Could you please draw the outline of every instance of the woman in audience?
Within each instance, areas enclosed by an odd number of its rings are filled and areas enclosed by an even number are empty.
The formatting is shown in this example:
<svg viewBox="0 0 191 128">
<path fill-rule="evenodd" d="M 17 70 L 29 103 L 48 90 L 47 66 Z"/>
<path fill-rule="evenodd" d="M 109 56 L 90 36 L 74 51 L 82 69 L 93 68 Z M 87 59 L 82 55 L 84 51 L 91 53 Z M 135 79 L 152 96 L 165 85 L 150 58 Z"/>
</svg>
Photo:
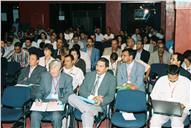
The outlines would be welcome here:
<svg viewBox="0 0 191 128">
<path fill-rule="evenodd" d="M 50 40 L 47 39 L 47 36 L 45 32 L 41 32 L 40 37 L 41 38 L 37 40 L 37 44 L 38 48 L 41 42 L 45 42 L 45 44 L 48 43 L 50 43 Z"/>
<path fill-rule="evenodd" d="M 86 73 L 86 65 L 84 60 L 79 57 L 81 57 L 80 52 L 78 49 L 72 48 L 71 50 L 70 48 L 69 54 L 72 55 L 73 55 L 74 59 L 74 63 L 76 67 L 79 67 L 83 72 L 85 76 Z"/>
<path fill-rule="evenodd" d="M 47 71 L 49 71 L 49 63 L 53 60 L 55 59 L 50 55 L 52 54 L 53 46 L 50 44 L 45 44 L 44 49 L 44 57 L 41 57 L 39 60 L 39 65 L 46 67 Z"/>
</svg>

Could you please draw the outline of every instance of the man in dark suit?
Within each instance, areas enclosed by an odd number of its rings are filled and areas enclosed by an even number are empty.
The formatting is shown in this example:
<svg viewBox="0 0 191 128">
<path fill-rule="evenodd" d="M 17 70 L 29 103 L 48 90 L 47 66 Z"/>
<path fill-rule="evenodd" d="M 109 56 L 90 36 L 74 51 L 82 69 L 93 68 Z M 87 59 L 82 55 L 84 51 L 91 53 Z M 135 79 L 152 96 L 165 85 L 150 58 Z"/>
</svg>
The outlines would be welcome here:
<svg viewBox="0 0 191 128">
<path fill-rule="evenodd" d="M 105 58 L 101 58 L 97 61 L 96 70 L 97 71 L 93 71 L 87 74 L 80 88 L 79 95 L 86 98 L 93 100 L 97 103 L 95 104 L 89 104 L 81 100 L 75 95 L 73 95 L 69 96 L 68 102 L 74 107 L 78 109 L 79 109 L 82 114 L 81 119 L 82 117 L 82 120 L 83 128 L 93 128 L 94 118 L 94 116 L 98 114 L 98 112 L 106 112 L 106 108 L 109 103 L 113 100 L 116 88 L 116 81 L 115 77 L 108 72 L 107 72 L 109 65 L 109 61 Z"/>
<path fill-rule="evenodd" d="M 150 53 L 142 48 L 144 47 L 143 41 L 140 41 L 140 39 L 137 43 L 136 49 L 137 49 L 136 59 L 139 59 L 145 62 L 146 63 L 148 63 L 150 57 Z"/>
<path fill-rule="evenodd" d="M 68 75 L 63 72 L 61 74 L 61 69 L 62 65 L 61 61 L 57 60 L 52 60 L 49 67 L 50 72 L 46 72 L 42 74 L 40 84 L 40 94 L 35 98 L 39 100 L 38 101 L 36 100 L 37 105 L 41 105 L 42 102 L 40 101 L 48 102 L 53 106 L 58 104 L 59 102 L 63 102 L 61 103 L 64 104 L 67 102 L 69 95 L 73 94 L 72 85 L 72 77 Z M 53 125 L 54 128 L 61 128 L 62 124 L 63 111 L 59 111 L 45 112 L 33 111 L 31 114 L 31 128 L 40 128 L 40 125 L 42 118 L 48 114 L 51 114 L 51 118 Z"/>
<path fill-rule="evenodd" d="M 39 85 L 40 83 L 41 74 L 46 71 L 46 68 L 42 67 L 43 66 L 38 65 L 39 61 L 39 58 L 37 53 L 34 52 L 30 54 L 29 61 L 29 66 L 28 66 L 21 70 L 21 72 L 18 78 L 18 79 L 17 83 L 20 84 L 24 84 L 28 85 L 31 84 L 35 84 Z"/>
</svg>

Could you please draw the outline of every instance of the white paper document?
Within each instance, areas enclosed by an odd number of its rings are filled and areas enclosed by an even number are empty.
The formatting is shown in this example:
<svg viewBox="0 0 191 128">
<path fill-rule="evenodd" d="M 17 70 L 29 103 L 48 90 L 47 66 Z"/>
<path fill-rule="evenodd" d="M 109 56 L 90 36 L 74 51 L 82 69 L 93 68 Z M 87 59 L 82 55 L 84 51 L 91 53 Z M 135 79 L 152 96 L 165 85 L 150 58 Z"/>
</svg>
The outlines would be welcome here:
<svg viewBox="0 0 191 128">
<path fill-rule="evenodd" d="M 15 86 L 28 87 L 30 87 L 30 85 L 24 84 L 16 84 Z"/>
<path fill-rule="evenodd" d="M 48 111 L 64 111 L 64 105 L 63 104 L 59 104 L 59 103 L 55 105 L 56 104 L 52 104 L 49 102 L 42 102 L 40 105 L 35 102 L 34 101 L 30 110 L 33 111 L 39 111 L 43 112 Z"/>
<path fill-rule="evenodd" d="M 122 115 L 125 120 L 136 120 L 136 119 L 133 113 L 123 112 L 121 110 Z"/>
</svg>

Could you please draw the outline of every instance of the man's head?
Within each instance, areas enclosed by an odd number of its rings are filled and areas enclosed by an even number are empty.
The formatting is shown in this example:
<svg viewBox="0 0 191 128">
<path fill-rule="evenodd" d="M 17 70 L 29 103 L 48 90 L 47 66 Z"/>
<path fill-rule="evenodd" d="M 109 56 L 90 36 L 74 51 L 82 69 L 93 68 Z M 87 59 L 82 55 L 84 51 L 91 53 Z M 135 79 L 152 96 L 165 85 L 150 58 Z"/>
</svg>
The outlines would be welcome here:
<svg viewBox="0 0 191 128">
<path fill-rule="evenodd" d="M 79 36 L 78 35 L 74 35 L 73 38 L 74 43 L 77 44 L 79 40 Z"/>
<path fill-rule="evenodd" d="M 188 66 L 190 66 L 191 62 L 191 50 L 186 50 L 183 55 L 184 55 L 184 63 Z"/>
<path fill-rule="evenodd" d="M 47 43 L 46 45 L 45 43 L 44 49 L 44 53 L 45 57 L 50 56 L 51 56 L 53 48 L 52 44 Z"/>
<path fill-rule="evenodd" d="M 134 59 L 136 55 L 136 50 L 130 49 L 132 48 L 126 48 L 128 49 L 124 49 L 122 52 L 122 57 L 121 57 L 123 62 L 126 63 L 131 63 Z"/>
<path fill-rule="evenodd" d="M 129 48 L 133 48 L 135 43 L 133 39 L 134 38 L 128 38 L 127 41 L 127 47 Z"/>
<path fill-rule="evenodd" d="M 110 55 L 110 62 L 112 63 L 116 62 L 118 58 L 118 54 L 114 52 Z"/>
<path fill-rule="evenodd" d="M 57 49 L 61 49 L 63 46 L 63 40 L 62 39 L 58 39 L 57 42 Z"/>
<path fill-rule="evenodd" d="M 29 65 L 32 67 L 37 66 L 39 62 L 39 57 L 37 53 L 33 52 L 31 53 L 30 54 L 29 61 Z"/>
<path fill-rule="evenodd" d="M 100 28 L 96 28 L 95 31 L 98 35 L 101 31 Z"/>
<path fill-rule="evenodd" d="M 20 53 L 21 52 L 22 44 L 20 42 L 16 42 L 14 46 L 15 53 Z"/>
<path fill-rule="evenodd" d="M 93 47 L 94 43 L 92 38 L 90 36 L 87 40 L 87 47 Z"/>
<path fill-rule="evenodd" d="M 67 55 L 66 55 L 64 59 L 64 67 L 67 69 L 69 69 L 73 67 L 74 63 L 74 59 L 73 55 L 69 55 L 71 54 Z"/>
<path fill-rule="evenodd" d="M 138 51 L 143 49 L 144 46 L 143 41 L 139 40 L 138 41 L 136 47 L 136 48 Z"/>
<path fill-rule="evenodd" d="M 172 54 L 170 59 L 170 63 L 168 64 L 173 65 L 177 65 L 179 68 L 181 66 L 184 60 L 184 58 L 182 54 L 177 52 L 177 53 Z"/>
<path fill-rule="evenodd" d="M 117 50 L 119 46 L 118 40 L 116 39 L 112 39 L 111 44 L 112 50 Z"/>
<path fill-rule="evenodd" d="M 178 79 L 179 73 L 179 67 L 176 65 L 169 65 L 168 68 L 168 80 L 173 83 L 174 81 L 175 83 Z"/>
<path fill-rule="evenodd" d="M 159 56 L 162 56 L 163 55 L 165 50 L 165 46 L 163 42 L 159 42 L 158 45 L 158 52 Z"/>
<path fill-rule="evenodd" d="M 32 44 L 32 40 L 30 38 L 26 38 L 25 41 L 25 46 L 28 48 L 30 48 Z"/>
<path fill-rule="evenodd" d="M 49 65 L 49 70 L 52 77 L 58 77 L 60 73 L 62 65 L 62 64 L 60 60 L 52 60 Z"/>
<path fill-rule="evenodd" d="M 109 61 L 105 58 L 102 57 L 98 59 L 100 60 L 97 61 L 96 67 L 96 71 L 98 75 L 102 75 L 102 74 L 106 73 L 109 67 Z"/>
</svg>

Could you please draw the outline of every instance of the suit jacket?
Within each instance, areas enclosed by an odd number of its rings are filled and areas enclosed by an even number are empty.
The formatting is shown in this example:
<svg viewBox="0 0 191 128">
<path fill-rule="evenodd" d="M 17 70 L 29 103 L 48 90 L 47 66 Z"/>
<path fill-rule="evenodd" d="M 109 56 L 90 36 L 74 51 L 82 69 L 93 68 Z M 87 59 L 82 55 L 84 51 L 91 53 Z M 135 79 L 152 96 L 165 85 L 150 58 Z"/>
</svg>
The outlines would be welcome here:
<svg viewBox="0 0 191 128">
<path fill-rule="evenodd" d="M 102 81 L 98 90 L 98 95 L 104 96 L 103 97 L 103 104 L 102 102 L 100 106 L 104 109 L 102 110 L 106 110 L 107 105 L 111 102 L 112 102 L 113 99 L 115 94 L 116 86 L 116 81 L 115 77 L 108 72 L 107 72 L 104 77 Z M 87 98 L 90 94 L 92 90 L 94 87 L 94 83 L 96 79 L 96 71 L 94 71 L 87 73 L 87 74 L 80 88 L 79 94 L 82 96 Z"/>
<path fill-rule="evenodd" d="M 131 74 L 130 75 L 132 84 L 134 84 L 139 88 L 137 89 L 143 91 L 145 90 L 144 87 L 144 74 L 145 70 L 144 66 L 135 61 L 134 60 L 134 64 L 131 70 Z M 118 66 L 117 75 L 117 85 L 121 85 L 125 83 L 127 83 L 128 80 L 127 71 L 126 63 L 123 63 Z"/>
<path fill-rule="evenodd" d="M 100 57 L 100 53 L 98 49 L 97 48 L 93 48 L 92 50 L 91 57 L 91 69 L 94 70 L 95 70 L 96 64 L 98 60 Z"/>
<path fill-rule="evenodd" d="M 140 59 L 146 63 L 148 63 L 150 57 L 150 53 L 147 51 L 143 49 L 141 53 L 141 55 Z"/>
<path fill-rule="evenodd" d="M 30 66 L 25 67 L 27 68 L 22 69 L 20 75 L 19 75 L 17 83 L 20 84 L 28 84 L 26 85 L 31 84 L 40 84 L 40 81 L 41 77 L 40 77 L 42 73 L 46 71 L 46 68 L 39 65 L 37 65 L 37 67 L 32 71 L 34 72 L 32 72 L 30 77 L 28 77 L 29 75 L 30 70 Z"/>
<path fill-rule="evenodd" d="M 59 83 L 58 88 L 58 97 L 60 101 L 65 104 L 68 100 L 69 95 L 73 94 L 72 81 L 72 77 L 63 72 L 60 75 Z M 49 94 L 50 94 L 52 87 L 52 77 L 50 73 L 49 72 L 45 72 L 41 75 L 40 88 L 39 93 L 36 98 L 41 99 L 43 101 L 49 101 L 46 99 Z"/>
<path fill-rule="evenodd" d="M 110 46 L 109 48 L 105 48 L 103 54 L 104 55 L 109 55 L 109 57 L 112 53 L 112 48 Z M 122 50 L 118 48 L 117 52 L 115 52 L 119 55 L 117 56 L 121 56 L 122 51 L 120 51 Z"/>
<path fill-rule="evenodd" d="M 152 53 L 151 54 L 148 64 L 151 64 L 149 65 L 156 63 L 160 63 L 158 53 L 158 51 L 156 51 Z M 169 63 L 170 55 L 167 51 L 164 51 L 163 58 L 163 62 L 164 64 L 168 64 Z"/>
</svg>

